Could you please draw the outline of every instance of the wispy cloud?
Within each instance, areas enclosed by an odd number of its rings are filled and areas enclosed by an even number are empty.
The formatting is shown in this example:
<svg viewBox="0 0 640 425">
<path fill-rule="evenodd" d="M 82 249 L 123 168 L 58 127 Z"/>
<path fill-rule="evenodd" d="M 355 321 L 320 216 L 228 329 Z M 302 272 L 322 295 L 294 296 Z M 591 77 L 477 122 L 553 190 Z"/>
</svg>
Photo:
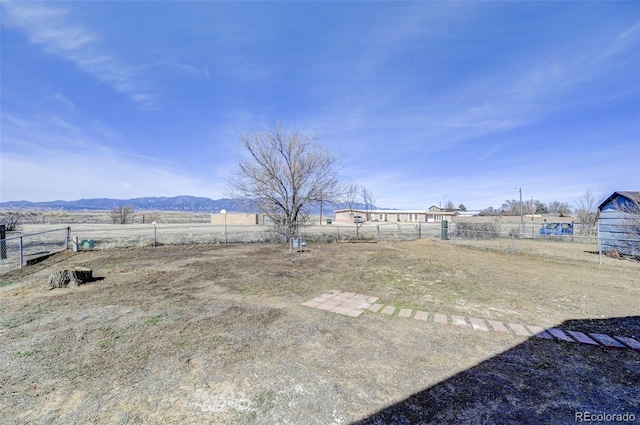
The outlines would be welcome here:
<svg viewBox="0 0 640 425">
<path fill-rule="evenodd" d="M 51 200 L 52 195 L 58 199 L 76 199 L 84 197 L 134 197 L 151 195 L 158 196 L 173 196 L 181 194 L 194 194 L 211 197 L 221 197 L 222 191 L 197 177 L 187 176 L 178 164 L 149 155 L 142 155 L 111 144 L 112 139 L 121 137 L 103 124 L 94 122 L 80 124 L 51 113 L 23 117 L 3 116 L 3 145 L 0 159 L 2 174 L 0 193 L 3 200 Z"/>
<path fill-rule="evenodd" d="M 67 11 L 58 6 L 53 7 L 49 4 L 45 4 L 29 2 L 2 2 L 2 8 L 4 12 L 3 22 L 6 26 L 24 31 L 32 43 L 42 46 L 46 51 L 62 58 L 76 65 L 79 69 L 108 84 L 115 90 L 129 97 L 139 106 L 146 109 L 152 109 L 154 105 L 154 95 L 143 87 L 139 77 L 135 75 L 132 67 L 120 63 L 117 57 L 111 54 L 101 47 L 101 37 L 96 33 L 82 26 L 72 22 Z"/>
<path fill-rule="evenodd" d="M 98 161 L 94 154 L 85 152 L 65 153 L 63 162 L 57 151 L 41 151 L 34 154 L 23 155 L 15 153 L 3 154 L 1 159 L 2 169 L 2 201 L 23 199 L 47 201 L 52 200 L 52 196 L 58 199 L 72 199 L 102 197 L 127 198 L 146 196 L 174 196 L 184 194 L 212 197 L 221 197 L 222 193 L 205 182 L 173 172 L 164 168 L 142 163 L 110 152 L 102 152 Z M 69 168 L 61 167 L 62 163 L 74 164 Z"/>
<path fill-rule="evenodd" d="M 635 44 L 637 47 L 638 41 L 637 35 L 634 39 L 634 34 L 640 31 L 640 21 L 615 37 L 598 58 L 599 60 L 604 59 L 610 56 L 618 53 L 624 50 L 631 48 Z"/>
<path fill-rule="evenodd" d="M 77 111 L 77 107 L 74 102 L 73 102 L 61 93 L 56 91 L 52 93 L 52 95 L 53 99 L 62 104 L 66 106 L 69 110 L 73 111 Z"/>
<path fill-rule="evenodd" d="M 140 71 L 144 71 L 158 67 L 165 67 L 177 69 L 181 70 L 184 73 L 197 77 L 203 78 L 210 82 L 210 77 L 209 72 L 207 67 L 205 66 L 201 68 L 185 63 L 174 62 L 170 61 L 155 61 L 155 62 L 144 64 L 137 67 L 136 69 Z"/>
</svg>

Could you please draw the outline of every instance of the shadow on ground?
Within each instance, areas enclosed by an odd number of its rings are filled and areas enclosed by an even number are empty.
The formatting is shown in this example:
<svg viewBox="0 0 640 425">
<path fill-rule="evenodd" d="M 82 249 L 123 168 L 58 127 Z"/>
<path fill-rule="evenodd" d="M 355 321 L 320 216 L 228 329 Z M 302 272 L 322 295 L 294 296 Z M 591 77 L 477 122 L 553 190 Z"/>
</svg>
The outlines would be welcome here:
<svg viewBox="0 0 640 425">
<path fill-rule="evenodd" d="M 414 394 L 407 398 L 355 423 L 360 425 L 373 424 L 575 424 L 588 414 L 633 414 L 637 424 L 640 420 L 640 352 L 629 349 L 620 350 L 532 337 L 523 343 L 431 387 Z M 640 334 L 640 316 L 598 320 L 568 320 L 556 327 L 561 329 L 603 333 L 613 336 L 628 336 L 638 338 Z"/>
</svg>

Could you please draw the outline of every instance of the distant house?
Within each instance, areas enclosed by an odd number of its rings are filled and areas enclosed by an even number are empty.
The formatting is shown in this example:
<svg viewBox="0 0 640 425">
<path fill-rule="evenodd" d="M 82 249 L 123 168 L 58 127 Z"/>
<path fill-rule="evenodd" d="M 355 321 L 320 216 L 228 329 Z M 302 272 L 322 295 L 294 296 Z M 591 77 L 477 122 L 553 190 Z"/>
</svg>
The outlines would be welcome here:
<svg viewBox="0 0 640 425">
<path fill-rule="evenodd" d="M 478 216 L 481 214 L 482 210 L 469 210 L 463 211 L 459 210 L 458 213 L 461 217 L 467 217 Z"/>
<path fill-rule="evenodd" d="M 605 252 L 616 250 L 620 254 L 632 256 L 640 256 L 640 191 L 616 191 L 598 206 L 598 236 L 601 249 Z"/>
<path fill-rule="evenodd" d="M 443 220 L 450 220 L 453 216 L 457 215 L 457 212 L 450 212 L 440 211 L 434 212 L 422 210 L 375 210 L 353 209 L 341 209 L 335 211 L 335 222 L 340 223 L 353 223 L 357 217 L 364 222 L 407 222 L 418 223 L 423 222 L 427 223 L 436 222 L 440 222 Z"/>
</svg>

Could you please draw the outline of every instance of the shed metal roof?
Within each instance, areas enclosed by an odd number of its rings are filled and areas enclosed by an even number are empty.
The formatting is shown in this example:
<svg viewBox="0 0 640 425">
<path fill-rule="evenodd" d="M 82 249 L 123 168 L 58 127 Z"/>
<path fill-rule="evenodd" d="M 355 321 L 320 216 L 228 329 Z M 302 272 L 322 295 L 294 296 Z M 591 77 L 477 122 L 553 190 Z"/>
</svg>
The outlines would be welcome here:
<svg viewBox="0 0 640 425">
<path fill-rule="evenodd" d="M 601 211 L 603 207 L 614 199 L 618 196 L 621 196 L 627 198 L 636 203 L 640 203 L 640 191 L 616 191 L 602 202 L 598 207 L 598 210 Z"/>
</svg>

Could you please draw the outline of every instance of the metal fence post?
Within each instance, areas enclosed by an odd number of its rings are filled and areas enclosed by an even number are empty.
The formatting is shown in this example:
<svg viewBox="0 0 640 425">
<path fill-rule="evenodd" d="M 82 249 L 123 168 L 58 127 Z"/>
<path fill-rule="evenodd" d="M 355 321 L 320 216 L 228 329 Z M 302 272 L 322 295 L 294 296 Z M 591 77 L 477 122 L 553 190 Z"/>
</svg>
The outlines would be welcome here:
<svg viewBox="0 0 640 425">
<path fill-rule="evenodd" d="M 0 259 L 5 259 L 7 258 L 6 249 L 6 227 L 3 223 L 1 226 L 0 224 Z"/>
<path fill-rule="evenodd" d="M 154 249 L 157 245 L 157 241 L 156 224 L 157 224 L 156 221 L 153 221 L 152 223 L 153 227 L 154 241 L 153 243 Z"/>
<path fill-rule="evenodd" d="M 71 230 L 70 225 L 68 228 L 67 226 L 66 239 L 66 249 L 69 249 L 69 247 L 71 239 Z"/>
<path fill-rule="evenodd" d="M 397 224 L 398 235 L 398 239 L 401 240 L 401 233 L 400 224 Z"/>
<path fill-rule="evenodd" d="M 380 241 L 380 225 L 377 225 L 376 228 L 376 240 L 379 241 Z"/>
<path fill-rule="evenodd" d="M 598 242 L 599 260 L 599 264 L 602 265 L 602 249 L 600 233 L 600 220 L 598 220 L 597 227 L 597 238 Z"/>
<path fill-rule="evenodd" d="M 418 239 L 421 239 L 421 223 L 418 223 Z"/>
<path fill-rule="evenodd" d="M 340 230 L 339 232 L 340 227 L 338 226 L 336 227 L 337 233 L 337 237 L 336 237 L 337 239 L 335 240 L 340 241 Z"/>
<path fill-rule="evenodd" d="M 23 260 L 23 237 L 19 237 L 19 246 L 20 264 L 20 268 L 24 267 L 23 266 L 24 261 Z"/>
</svg>

